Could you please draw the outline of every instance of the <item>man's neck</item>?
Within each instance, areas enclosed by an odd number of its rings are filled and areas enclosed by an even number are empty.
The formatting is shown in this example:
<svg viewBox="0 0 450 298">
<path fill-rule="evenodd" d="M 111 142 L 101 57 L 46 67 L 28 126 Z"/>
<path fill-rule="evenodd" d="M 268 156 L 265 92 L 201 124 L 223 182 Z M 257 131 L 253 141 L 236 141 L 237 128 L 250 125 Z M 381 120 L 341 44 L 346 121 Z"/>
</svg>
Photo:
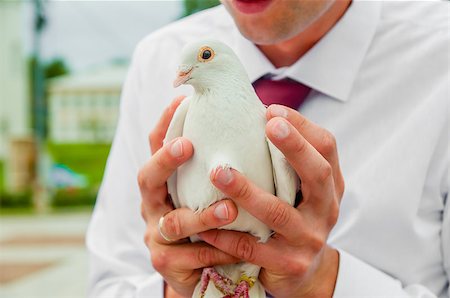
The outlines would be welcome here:
<svg viewBox="0 0 450 298">
<path fill-rule="evenodd" d="M 339 20 L 344 14 L 348 8 L 352 0 L 340 0 L 334 2 L 330 8 L 318 19 L 305 30 L 295 37 L 277 44 L 267 45 L 258 45 L 258 47 L 271 62 L 277 68 L 285 66 L 289 66 L 295 63 L 299 59 L 319 41 Z"/>
</svg>

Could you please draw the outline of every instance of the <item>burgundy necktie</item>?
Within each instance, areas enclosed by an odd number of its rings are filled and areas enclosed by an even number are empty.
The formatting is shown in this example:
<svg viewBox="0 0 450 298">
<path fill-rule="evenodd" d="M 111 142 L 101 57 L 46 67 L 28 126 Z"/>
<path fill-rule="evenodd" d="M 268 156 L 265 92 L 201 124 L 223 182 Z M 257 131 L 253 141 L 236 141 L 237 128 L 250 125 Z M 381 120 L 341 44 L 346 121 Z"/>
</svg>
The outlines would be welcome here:
<svg viewBox="0 0 450 298">
<path fill-rule="evenodd" d="M 290 78 L 286 78 L 279 80 L 272 80 L 269 74 L 252 83 L 258 96 L 264 104 L 268 106 L 272 104 L 279 104 L 287 106 L 292 108 L 296 110 L 300 107 L 309 93 L 311 88 Z"/>
</svg>

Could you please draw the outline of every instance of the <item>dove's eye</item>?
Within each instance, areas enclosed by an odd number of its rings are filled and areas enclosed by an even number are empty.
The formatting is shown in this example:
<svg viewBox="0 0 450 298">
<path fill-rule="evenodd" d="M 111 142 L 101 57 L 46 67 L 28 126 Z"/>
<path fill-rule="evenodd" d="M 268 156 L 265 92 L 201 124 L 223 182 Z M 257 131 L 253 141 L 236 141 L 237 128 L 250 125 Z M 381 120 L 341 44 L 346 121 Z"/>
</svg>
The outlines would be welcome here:
<svg viewBox="0 0 450 298">
<path fill-rule="evenodd" d="M 214 57 L 214 51 L 209 47 L 204 47 L 200 49 L 198 56 L 198 60 L 201 62 L 207 62 L 213 59 Z"/>
<path fill-rule="evenodd" d="M 204 51 L 203 51 L 202 55 L 202 59 L 206 59 L 205 60 L 209 59 L 212 55 L 210 50 L 206 50 Z"/>
</svg>

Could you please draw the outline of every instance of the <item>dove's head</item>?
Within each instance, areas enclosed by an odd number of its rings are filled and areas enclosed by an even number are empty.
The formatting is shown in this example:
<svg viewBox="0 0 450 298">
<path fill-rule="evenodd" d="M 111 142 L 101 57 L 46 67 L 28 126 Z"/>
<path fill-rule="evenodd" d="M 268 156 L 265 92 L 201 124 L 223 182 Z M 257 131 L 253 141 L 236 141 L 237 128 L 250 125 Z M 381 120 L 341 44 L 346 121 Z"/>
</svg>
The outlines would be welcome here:
<svg viewBox="0 0 450 298">
<path fill-rule="evenodd" d="M 242 76 L 247 76 L 245 71 L 238 58 L 230 48 L 222 42 L 214 40 L 201 40 L 186 45 L 182 50 L 181 63 L 178 68 L 178 73 L 173 85 L 177 87 L 183 84 L 188 84 L 198 88 L 206 88 L 213 87 L 214 84 L 222 84 L 227 77 L 238 79 Z"/>
</svg>

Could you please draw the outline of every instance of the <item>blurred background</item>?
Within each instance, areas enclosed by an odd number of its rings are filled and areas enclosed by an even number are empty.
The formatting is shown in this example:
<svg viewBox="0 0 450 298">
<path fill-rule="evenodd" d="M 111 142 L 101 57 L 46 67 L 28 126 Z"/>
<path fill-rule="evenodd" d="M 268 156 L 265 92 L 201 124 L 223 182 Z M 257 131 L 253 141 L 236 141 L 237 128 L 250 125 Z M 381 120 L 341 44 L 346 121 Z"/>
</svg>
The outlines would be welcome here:
<svg viewBox="0 0 450 298">
<path fill-rule="evenodd" d="M 84 236 L 100 184 L 117 121 L 121 88 L 133 50 L 138 41 L 154 30 L 177 19 L 218 4 L 218 0 L 140 1 L 82 1 L 0 0 L 0 297 L 10 298 L 55 297 L 85 297 L 88 259 L 84 247 Z"/>
</svg>

